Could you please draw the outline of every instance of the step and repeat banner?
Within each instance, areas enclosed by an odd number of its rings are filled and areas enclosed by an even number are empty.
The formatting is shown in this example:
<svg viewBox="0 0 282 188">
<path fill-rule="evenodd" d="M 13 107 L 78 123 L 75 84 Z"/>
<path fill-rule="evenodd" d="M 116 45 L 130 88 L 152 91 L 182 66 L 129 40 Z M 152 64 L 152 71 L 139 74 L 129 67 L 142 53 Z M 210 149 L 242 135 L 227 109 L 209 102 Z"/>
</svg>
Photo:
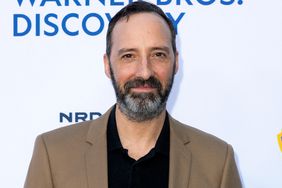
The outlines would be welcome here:
<svg viewBox="0 0 282 188">
<path fill-rule="evenodd" d="M 168 104 L 168 110 L 174 117 L 182 122 L 215 135 L 231 144 L 234 148 L 237 162 L 244 187 L 249 188 L 280 188 L 282 184 L 282 30 L 282 0 L 152 0 L 151 2 L 160 6 L 172 21 L 178 33 L 177 44 L 180 55 L 180 67 Z M 0 187 L 7 188 L 17 188 L 23 185 L 32 153 L 34 141 L 37 135 L 47 131 L 82 121 L 96 119 L 115 103 L 115 97 L 110 80 L 104 75 L 103 58 L 105 51 L 105 36 L 108 22 L 115 13 L 133 0 L 10 0 L 0 2 L 0 109 L 1 123 L 0 144 L 1 158 Z"/>
</svg>

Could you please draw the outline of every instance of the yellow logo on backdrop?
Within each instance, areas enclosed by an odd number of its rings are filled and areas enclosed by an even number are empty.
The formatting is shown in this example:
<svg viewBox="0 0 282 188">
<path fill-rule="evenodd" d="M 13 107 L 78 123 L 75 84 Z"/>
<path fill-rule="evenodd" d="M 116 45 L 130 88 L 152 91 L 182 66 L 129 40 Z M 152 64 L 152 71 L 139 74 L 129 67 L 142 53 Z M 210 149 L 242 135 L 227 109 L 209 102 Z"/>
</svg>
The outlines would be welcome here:
<svg viewBox="0 0 282 188">
<path fill-rule="evenodd" d="M 282 130 L 277 136 L 278 142 L 281 152 L 282 152 Z"/>
</svg>

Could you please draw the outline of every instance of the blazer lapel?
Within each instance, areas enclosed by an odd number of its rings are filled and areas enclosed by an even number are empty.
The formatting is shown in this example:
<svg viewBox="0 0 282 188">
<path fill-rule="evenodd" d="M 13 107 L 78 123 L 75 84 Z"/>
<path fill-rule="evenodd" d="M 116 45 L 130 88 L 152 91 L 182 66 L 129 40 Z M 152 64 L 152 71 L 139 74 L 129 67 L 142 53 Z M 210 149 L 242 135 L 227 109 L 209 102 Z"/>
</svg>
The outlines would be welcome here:
<svg viewBox="0 0 282 188">
<path fill-rule="evenodd" d="M 169 173 L 169 188 L 188 188 L 189 181 L 191 168 L 191 152 L 187 146 L 188 143 L 190 142 L 188 137 L 187 134 L 183 133 L 183 130 L 182 125 L 171 117 L 170 118 L 170 152 Z"/>
<path fill-rule="evenodd" d="M 85 154 L 86 167 L 88 186 L 88 188 L 108 188 L 108 181 L 107 158 L 107 141 L 106 134 L 108 118 L 112 108 L 111 108 L 102 116 L 98 119 L 91 123 L 89 129 L 86 142 L 90 145 L 89 146 Z M 171 117 L 170 117 L 170 151 L 169 174 L 169 188 L 188 188 L 191 166 L 191 152 L 187 146 L 189 139 L 183 131 L 182 125 Z"/>
<path fill-rule="evenodd" d="M 107 139 L 106 135 L 107 125 L 108 120 L 111 109 L 110 109 L 102 116 L 90 125 L 87 137 L 87 141 L 89 145 L 88 149 L 85 154 L 86 168 L 88 184 L 88 188 L 108 188 L 108 180 L 107 157 Z"/>
</svg>

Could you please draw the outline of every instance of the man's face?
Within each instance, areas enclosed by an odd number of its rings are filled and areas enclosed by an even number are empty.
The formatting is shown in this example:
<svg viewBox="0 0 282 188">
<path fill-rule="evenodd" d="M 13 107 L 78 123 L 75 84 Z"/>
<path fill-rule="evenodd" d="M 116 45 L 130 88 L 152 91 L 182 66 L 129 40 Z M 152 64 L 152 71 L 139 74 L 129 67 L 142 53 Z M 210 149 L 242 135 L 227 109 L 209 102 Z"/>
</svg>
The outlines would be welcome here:
<svg viewBox="0 0 282 188">
<path fill-rule="evenodd" d="M 171 34 L 168 26 L 161 17 L 153 13 L 139 13 L 130 16 L 128 20 L 124 19 L 119 20 L 115 26 L 112 33 L 112 43 L 111 54 L 109 58 L 105 55 L 104 58 L 105 71 L 108 77 L 111 78 L 116 94 L 118 107 L 129 119 L 138 122 L 150 120 L 159 115 L 165 108 L 167 99 L 172 86 L 174 75 L 178 68 L 177 54 L 174 54 L 171 42 Z"/>
</svg>

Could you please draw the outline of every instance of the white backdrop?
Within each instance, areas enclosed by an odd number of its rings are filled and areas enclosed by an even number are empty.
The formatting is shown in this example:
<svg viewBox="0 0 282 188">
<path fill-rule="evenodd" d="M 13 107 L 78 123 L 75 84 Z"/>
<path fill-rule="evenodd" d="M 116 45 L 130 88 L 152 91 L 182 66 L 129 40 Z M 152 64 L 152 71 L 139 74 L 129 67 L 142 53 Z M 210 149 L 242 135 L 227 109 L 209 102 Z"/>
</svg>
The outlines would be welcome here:
<svg viewBox="0 0 282 188">
<path fill-rule="evenodd" d="M 229 142 L 234 148 L 238 165 L 245 188 L 281 188 L 282 155 L 277 140 L 277 135 L 282 128 L 282 0 L 248 0 L 240 1 L 224 0 L 163 0 L 162 8 L 176 18 L 181 13 L 185 13 L 178 24 L 178 46 L 180 53 L 181 66 L 171 95 L 168 107 L 170 113 L 176 118 L 185 123 L 213 134 Z M 35 139 L 38 134 L 73 123 L 75 119 L 70 123 L 65 118 L 60 123 L 60 113 L 82 116 L 91 112 L 104 112 L 115 102 L 114 93 L 110 82 L 104 74 L 102 59 L 105 49 L 105 34 L 108 21 L 105 13 L 112 15 L 123 6 L 113 4 L 127 4 L 128 1 L 120 0 L 91 1 L 83 0 L 62 1 L 56 0 L 10 0 L 0 2 L 0 113 L 1 121 L 0 146 L 1 150 L 0 157 L 0 187 L 18 188 L 23 186 Z M 65 24 L 71 32 L 79 30 L 78 36 L 70 36 L 62 30 L 61 24 L 68 13 L 76 13 L 80 18 L 71 17 Z M 16 24 L 18 28 L 18 33 L 23 33 L 29 23 L 22 18 L 18 18 L 18 23 L 14 23 L 14 15 L 24 15 L 30 19 L 31 29 L 25 36 L 14 36 Z M 93 12 L 98 15 L 89 19 L 85 25 L 89 31 L 96 31 L 101 27 L 101 33 L 91 36 L 85 33 L 82 27 L 84 17 Z M 36 14 L 40 15 L 40 35 L 36 37 Z M 53 28 L 44 21 L 44 17 L 51 13 L 55 14 L 50 18 Z M 46 37 L 44 30 L 55 35 Z M 227 1 L 231 5 L 222 5 Z M 64 6 L 68 1 L 70 6 Z M 58 33 L 54 33 L 56 29 L 57 24 Z M 100 15 L 102 21 L 97 19 Z M 76 6 L 80 2 L 82 6 Z"/>
</svg>

